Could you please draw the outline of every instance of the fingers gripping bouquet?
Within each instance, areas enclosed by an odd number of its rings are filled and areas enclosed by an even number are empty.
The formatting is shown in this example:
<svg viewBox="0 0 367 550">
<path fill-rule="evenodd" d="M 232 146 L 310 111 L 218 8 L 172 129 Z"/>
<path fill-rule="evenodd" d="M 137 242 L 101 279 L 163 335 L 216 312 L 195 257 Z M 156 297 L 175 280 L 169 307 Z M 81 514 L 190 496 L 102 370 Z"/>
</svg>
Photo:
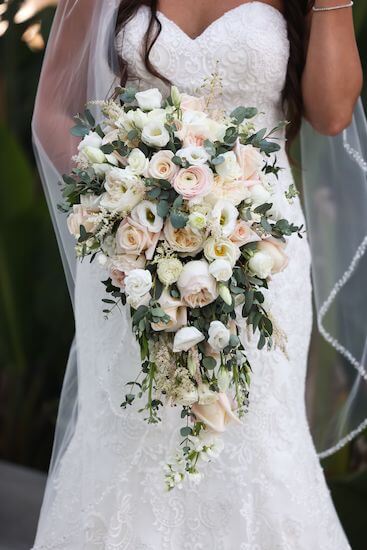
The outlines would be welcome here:
<svg viewBox="0 0 367 550">
<path fill-rule="evenodd" d="M 230 421 L 239 423 L 247 410 L 251 368 L 239 336 L 236 312 L 240 308 L 242 324 L 247 324 L 258 337 L 258 349 L 273 345 L 273 325 L 264 306 L 264 291 L 272 277 L 287 265 L 286 237 L 301 230 L 281 217 L 274 207 L 274 187 L 279 169 L 274 154 L 280 146 L 269 139 L 277 129 L 255 131 L 256 108 L 237 107 L 230 115 L 211 110 L 207 96 L 191 97 L 172 87 L 170 96 L 164 101 L 157 88 L 137 93 L 131 89 L 117 89 L 111 101 L 101 102 L 102 120 L 98 126 L 89 110 L 77 117 L 78 123 L 71 131 L 81 138 L 72 174 L 63 177 L 63 193 L 69 213 L 67 224 L 76 241 L 77 256 L 96 258 L 109 272 L 109 277 L 104 283 L 107 295 L 105 316 L 121 304 L 130 306 L 132 327 L 141 348 L 141 370 L 138 378 L 128 384 L 129 389 L 122 404 L 124 408 L 138 400 L 148 423 L 159 423 L 161 407 L 168 405 L 180 406 L 183 424 L 180 433 L 182 440 L 176 456 L 166 467 L 166 485 L 168 489 L 181 485 L 185 477 L 200 480 L 199 466 L 219 453 L 222 445 L 220 435 Z"/>
</svg>

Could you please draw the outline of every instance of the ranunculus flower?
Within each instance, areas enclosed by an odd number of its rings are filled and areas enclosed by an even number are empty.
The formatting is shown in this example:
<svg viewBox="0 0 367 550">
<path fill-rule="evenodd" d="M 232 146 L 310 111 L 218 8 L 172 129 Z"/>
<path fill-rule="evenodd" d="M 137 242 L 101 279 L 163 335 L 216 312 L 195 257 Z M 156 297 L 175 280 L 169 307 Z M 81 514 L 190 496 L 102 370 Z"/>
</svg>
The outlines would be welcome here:
<svg viewBox="0 0 367 550">
<path fill-rule="evenodd" d="M 168 150 L 161 150 L 154 154 L 151 159 L 149 165 L 149 175 L 154 178 L 165 179 L 171 182 L 179 170 L 178 166 L 172 162 L 173 152 Z"/>
<path fill-rule="evenodd" d="M 132 295 L 127 297 L 127 302 L 132 308 L 137 309 L 141 306 L 148 306 L 151 298 L 151 296 L 149 292 L 148 292 L 142 296 L 140 296 Z"/>
<path fill-rule="evenodd" d="M 207 195 L 211 190 L 213 183 L 213 174 L 209 167 L 205 165 L 201 166 L 191 166 L 188 168 L 181 168 L 173 180 L 173 186 L 175 190 L 187 200 L 193 199 Z"/>
<path fill-rule="evenodd" d="M 228 281 L 232 275 L 232 267 L 229 261 L 221 258 L 222 259 L 217 259 L 212 262 L 209 266 L 209 272 L 217 281 L 222 282 Z"/>
<path fill-rule="evenodd" d="M 228 151 L 220 155 L 224 160 L 219 164 L 217 164 L 215 168 L 217 173 L 226 180 L 234 180 L 238 179 L 242 177 L 242 173 L 241 168 L 237 161 L 236 154 L 232 151 Z"/>
<path fill-rule="evenodd" d="M 156 88 L 152 88 L 144 91 L 137 92 L 135 96 L 139 106 L 143 111 L 149 111 L 160 108 L 162 103 L 162 95 L 160 91 Z"/>
<path fill-rule="evenodd" d="M 189 261 L 184 267 L 178 280 L 177 285 L 182 299 L 190 308 L 202 307 L 214 301 L 218 295 L 216 282 L 214 278 L 209 272 L 209 264 L 204 260 Z"/>
<path fill-rule="evenodd" d="M 67 220 L 67 224 L 69 231 L 74 237 L 79 238 L 80 232 L 80 226 L 84 226 L 85 230 L 89 233 L 89 232 L 93 232 L 96 228 L 98 223 L 96 219 L 96 214 L 94 211 L 84 207 L 85 206 L 79 205 L 73 205 L 73 209 L 72 213 L 68 216 Z"/>
<path fill-rule="evenodd" d="M 217 174 L 214 177 L 214 183 L 210 194 L 205 198 L 212 203 L 214 203 L 218 200 L 222 199 L 230 201 L 233 205 L 237 206 L 239 204 L 243 201 L 249 198 L 250 195 L 247 184 L 242 180 L 227 180 Z"/>
<path fill-rule="evenodd" d="M 173 250 L 182 254 L 183 255 L 193 255 L 202 250 L 205 237 L 204 233 L 193 231 L 190 227 L 186 226 L 183 228 L 174 228 L 168 219 L 165 223 L 163 232 L 165 238 Z"/>
<path fill-rule="evenodd" d="M 262 240 L 260 238 L 250 227 L 244 220 L 239 220 L 236 224 L 234 230 L 229 237 L 231 241 L 235 244 L 240 247 L 250 242 L 254 242 Z"/>
<path fill-rule="evenodd" d="M 170 317 L 170 321 L 167 324 L 162 321 L 158 323 L 152 323 L 152 327 L 154 331 L 176 332 L 182 327 L 187 326 L 187 308 L 180 299 L 175 298 L 171 297 L 168 290 L 164 289 L 158 301 L 163 311 Z"/>
<path fill-rule="evenodd" d="M 264 164 L 264 160 L 259 150 L 251 145 L 246 145 L 240 144 L 238 140 L 234 149 L 236 156 L 237 161 L 241 169 L 242 177 L 249 180 L 254 179 L 258 179 Z"/>
<path fill-rule="evenodd" d="M 236 207 L 229 201 L 221 199 L 216 202 L 213 208 L 211 213 L 211 217 L 216 227 L 220 228 L 221 233 L 224 237 L 228 237 L 234 231 L 239 213 Z"/>
<path fill-rule="evenodd" d="M 203 422 L 206 426 L 206 427 L 214 432 L 220 433 L 224 432 L 228 423 L 232 420 L 240 424 L 242 423 L 232 409 L 230 401 L 225 393 L 218 393 L 218 399 L 214 403 L 203 405 L 196 403 L 192 406 L 192 411 L 198 420 Z"/>
<path fill-rule="evenodd" d="M 128 160 L 128 164 L 132 173 L 139 176 L 143 175 L 147 177 L 147 171 L 149 164 L 149 159 L 145 157 L 144 153 L 138 148 L 134 148 L 129 155 Z"/>
<path fill-rule="evenodd" d="M 140 298 L 144 296 L 149 292 L 152 287 L 152 277 L 150 271 L 142 269 L 134 269 L 126 276 L 125 281 L 125 290 L 128 297 L 135 298 Z"/>
<path fill-rule="evenodd" d="M 143 142 L 149 146 L 162 148 L 162 147 L 166 146 L 170 138 L 169 133 L 165 127 L 164 124 L 158 121 L 153 121 L 146 124 L 143 128 L 141 138 Z"/>
<path fill-rule="evenodd" d="M 195 327 L 190 326 L 179 329 L 175 335 L 173 345 L 173 352 L 178 353 L 183 351 L 187 351 L 194 346 L 205 339 L 204 335 Z"/>
<path fill-rule="evenodd" d="M 204 253 L 206 258 L 210 261 L 217 259 L 226 259 L 231 265 L 233 267 L 238 259 L 241 253 L 239 247 L 235 245 L 232 241 L 225 237 L 221 238 L 217 238 L 213 236 L 208 238 L 204 244 Z"/>
<path fill-rule="evenodd" d="M 157 203 L 152 202 L 148 200 L 144 200 L 137 204 L 134 208 L 131 213 L 131 218 L 145 227 L 152 233 L 156 233 L 161 231 L 163 226 L 163 219 L 158 215 L 157 210 Z"/>
<path fill-rule="evenodd" d="M 260 251 L 256 251 L 249 261 L 248 266 L 252 274 L 262 279 L 267 279 L 271 274 L 273 266 L 273 260 L 271 256 L 265 252 Z"/>
<path fill-rule="evenodd" d="M 130 218 L 125 218 L 121 223 L 116 234 L 116 240 L 120 253 L 140 255 L 144 251 L 147 259 L 151 259 L 154 253 L 155 248 L 159 239 L 160 233 L 150 233 L 147 228 Z"/>
<path fill-rule="evenodd" d="M 205 148 L 201 146 L 189 145 L 177 151 L 176 155 L 187 161 L 191 165 L 201 165 L 205 164 L 208 160 L 209 156 Z"/>
<path fill-rule="evenodd" d="M 208 334 L 209 338 L 208 339 L 208 343 L 214 351 L 220 352 L 229 344 L 230 336 L 230 332 L 221 321 L 216 320 L 211 322 L 209 327 Z"/>
<path fill-rule="evenodd" d="M 182 271 L 183 267 L 182 262 L 177 258 L 163 258 L 158 261 L 157 273 L 158 277 L 162 284 L 166 286 L 170 286 L 175 283 L 176 283 Z"/>
</svg>

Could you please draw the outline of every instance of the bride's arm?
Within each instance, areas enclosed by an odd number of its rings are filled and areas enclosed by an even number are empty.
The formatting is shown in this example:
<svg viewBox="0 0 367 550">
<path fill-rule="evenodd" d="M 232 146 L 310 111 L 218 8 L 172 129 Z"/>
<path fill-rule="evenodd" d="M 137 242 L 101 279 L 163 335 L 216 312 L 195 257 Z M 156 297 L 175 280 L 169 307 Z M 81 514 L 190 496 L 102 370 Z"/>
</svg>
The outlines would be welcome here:
<svg viewBox="0 0 367 550">
<path fill-rule="evenodd" d="M 346 8 L 333 11 L 313 12 L 310 18 L 310 31 L 307 51 L 306 64 L 302 80 L 302 89 L 306 118 L 317 131 L 324 134 L 335 135 L 348 126 L 351 120 L 355 103 L 359 96 L 361 91 L 363 77 L 361 64 L 355 38 L 352 9 Z M 345 4 L 349 0 L 315 0 L 315 7 L 327 7 Z"/>
</svg>

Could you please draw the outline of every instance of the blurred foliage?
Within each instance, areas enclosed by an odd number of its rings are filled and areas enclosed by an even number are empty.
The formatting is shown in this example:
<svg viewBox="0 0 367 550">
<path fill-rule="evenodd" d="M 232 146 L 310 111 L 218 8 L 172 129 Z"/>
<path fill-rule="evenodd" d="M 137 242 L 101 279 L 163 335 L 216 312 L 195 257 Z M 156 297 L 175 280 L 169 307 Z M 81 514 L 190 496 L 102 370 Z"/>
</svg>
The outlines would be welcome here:
<svg viewBox="0 0 367 550">
<path fill-rule="evenodd" d="M 43 54 L 31 52 L 21 38 L 27 24 L 12 25 L 0 41 L 0 165 L 2 169 L 0 238 L 0 458 L 47 470 L 60 390 L 73 330 L 73 321 L 71 308 L 53 230 L 32 154 L 30 128 L 32 110 Z M 323 463 L 336 506 L 354 550 L 365 550 L 365 528 L 364 519 L 367 506 L 367 474 L 359 469 L 367 454 L 367 442 L 362 438 Z M 367 2 L 359 2 L 354 5 L 355 22 L 365 74 L 367 74 Z M 41 13 L 42 33 L 47 36 L 53 14 L 53 9 L 46 9 Z M 322 343 L 315 338 L 311 357 L 323 352 Z M 10 6 L 9 19 L 13 16 L 21 2 L 15 0 Z M 363 96 L 367 100 L 367 85 Z"/>
</svg>

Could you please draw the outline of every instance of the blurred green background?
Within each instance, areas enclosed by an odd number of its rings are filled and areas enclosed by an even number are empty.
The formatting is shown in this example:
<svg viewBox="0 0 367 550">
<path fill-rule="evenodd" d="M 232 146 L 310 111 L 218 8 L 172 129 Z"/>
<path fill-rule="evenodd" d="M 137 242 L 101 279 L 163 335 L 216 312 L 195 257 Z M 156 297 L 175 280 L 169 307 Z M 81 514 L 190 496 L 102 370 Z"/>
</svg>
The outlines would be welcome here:
<svg viewBox="0 0 367 550">
<path fill-rule="evenodd" d="M 53 7 L 48 7 L 37 13 L 30 21 L 18 24 L 11 24 L 5 33 L 0 23 L 0 82 L 0 158 L 1 174 L 0 201 L 2 212 L 0 219 L 0 459 L 47 471 L 51 448 L 59 395 L 69 348 L 73 333 L 73 318 L 62 268 L 52 227 L 32 153 L 30 126 L 33 104 L 44 50 L 32 51 L 23 39 L 27 38 L 32 47 L 39 47 L 40 37 L 37 24 L 41 22 L 42 34 L 46 39 L 53 16 Z M 329 485 L 340 517 L 354 550 L 365 550 L 367 506 L 367 440 L 365 435 L 324 464 Z M 367 75 L 367 1 L 359 1 L 354 7 L 356 30 L 365 73 Z M 322 351 L 323 343 L 315 336 L 310 359 Z M 21 2 L 14 0 L 8 7 L 7 18 L 11 21 Z M 23 35 L 30 24 L 36 24 L 31 35 Z"/>
</svg>

